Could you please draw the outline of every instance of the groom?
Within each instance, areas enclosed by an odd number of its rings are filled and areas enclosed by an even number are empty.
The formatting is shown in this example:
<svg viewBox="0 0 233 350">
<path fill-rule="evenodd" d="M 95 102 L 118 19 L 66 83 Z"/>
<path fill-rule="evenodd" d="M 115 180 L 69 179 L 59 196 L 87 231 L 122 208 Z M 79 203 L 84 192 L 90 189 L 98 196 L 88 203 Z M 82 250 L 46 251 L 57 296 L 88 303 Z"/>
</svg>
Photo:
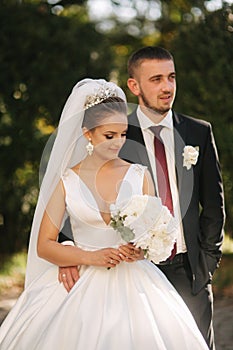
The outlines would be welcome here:
<svg viewBox="0 0 233 350">
<path fill-rule="evenodd" d="M 219 263 L 221 256 L 221 246 L 223 238 L 224 212 L 224 203 L 222 183 L 218 158 L 211 127 L 209 123 L 176 113 L 172 109 L 176 91 L 176 77 L 173 56 L 166 50 L 159 47 L 145 47 L 132 54 L 128 63 L 128 86 L 130 90 L 138 99 L 139 106 L 129 117 L 129 125 L 126 142 L 121 151 L 121 157 L 131 162 L 140 163 L 147 166 L 153 178 L 157 195 L 163 196 L 164 192 L 168 193 L 163 202 L 168 206 L 178 223 L 176 243 L 174 247 L 173 254 L 168 260 L 157 265 L 175 287 L 186 303 L 193 315 L 210 349 L 215 349 L 214 342 L 212 318 L 213 302 L 211 283 L 212 276 Z M 71 271 L 67 270 L 66 288 L 72 288 L 73 281 L 78 279 L 77 269 L 73 267 Z M 161 149 L 160 155 L 163 166 L 156 161 L 155 155 L 158 149 Z M 160 126 L 158 135 L 153 127 Z M 60 268 L 60 281 L 64 271 Z M 161 188 L 161 184 L 166 187 Z"/>
<path fill-rule="evenodd" d="M 172 213 L 179 223 L 177 231 L 177 240 L 174 249 L 175 255 L 158 266 L 174 286 L 182 297 L 192 313 L 210 349 L 215 349 L 212 320 L 213 300 L 211 282 L 213 274 L 220 261 L 223 236 L 224 215 L 224 202 L 222 182 L 219 163 L 215 143 L 210 124 L 204 121 L 188 117 L 173 111 L 172 107 L 176 91 L 176 77 L 173 56 L 166 50 L 159 47 L 145 47 L 132 54 L 128 62 L 128 86 L 130 90 L 138 99 L 139 106 L 129 117 L 129 125 L 126 142 L 122 149 L 120 156 L 132 162 L 139 163 L 147 166 L 153 177 L 157 194 L 162 196 L 165 187 L 172 206 Z M 161 175 L 158 171 L 160 166 L 156 161 L 155 152 L 161 145 L 156 144 L 158 137 L 162 143 L 164 151 L 162 156 L 166 163 L 166 169 L 162 169 L 162 177 L 165 184 L 160 194 Z M 160 126 L 159 138 L 153 127 Z"/>
</svg>

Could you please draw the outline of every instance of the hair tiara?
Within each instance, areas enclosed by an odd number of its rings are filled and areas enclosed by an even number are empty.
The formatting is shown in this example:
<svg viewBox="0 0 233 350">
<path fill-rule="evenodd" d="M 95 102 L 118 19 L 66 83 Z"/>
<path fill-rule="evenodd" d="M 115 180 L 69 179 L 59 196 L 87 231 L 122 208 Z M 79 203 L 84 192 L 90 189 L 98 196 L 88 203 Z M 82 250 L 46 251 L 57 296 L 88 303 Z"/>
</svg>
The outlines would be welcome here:
<svg viewBox="0 0 233 350">
<path fill-rule="evenodd" d="M 107 86 L 107 84 L 103 85 L 105 86 L 100 86 L 96 91 L 94 94 L 90 95 L 87 96 L 84 105 L 84 110 L 86 110 L 89 108 L 101 103 L 103 101 L 109 98 L 110 97 L 116 97 L 117 95 L 116 89 L 112 87 Z"/>
</svg>

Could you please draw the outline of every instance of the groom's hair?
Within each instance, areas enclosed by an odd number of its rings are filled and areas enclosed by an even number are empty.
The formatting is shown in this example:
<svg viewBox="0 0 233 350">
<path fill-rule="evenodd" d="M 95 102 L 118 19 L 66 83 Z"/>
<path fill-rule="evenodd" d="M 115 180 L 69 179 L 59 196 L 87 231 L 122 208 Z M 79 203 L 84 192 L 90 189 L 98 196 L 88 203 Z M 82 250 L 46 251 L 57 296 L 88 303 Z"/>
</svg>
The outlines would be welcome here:
<svg viewBox="0 0 233 350">
<path fill-rule="evenodd" d="M 130 57 L 128 61 L 128 73 L 129 77 L 133 78 L 134 76 L 135 71 L 144 60 L 170 60 L 174 61 L 172 54 L 167 50 L 161 47 L 157 46 L 148 46 L 140 49 L 134 52 Z"/>
</svg>

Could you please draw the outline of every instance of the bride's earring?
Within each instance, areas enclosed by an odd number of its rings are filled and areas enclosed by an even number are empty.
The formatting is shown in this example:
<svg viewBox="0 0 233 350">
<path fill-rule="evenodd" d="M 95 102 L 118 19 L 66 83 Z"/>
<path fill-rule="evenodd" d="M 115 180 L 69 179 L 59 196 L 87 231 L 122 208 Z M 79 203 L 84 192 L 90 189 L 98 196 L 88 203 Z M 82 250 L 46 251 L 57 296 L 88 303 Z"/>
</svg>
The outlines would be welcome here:
<svg viewBox="0 0 233 350">
<path fill-rule="evenodd" d="M 93 144 L 92 143 L 90 138 L 89 137 L 89 141 L 87 145 L 86 146 L 87 153 L 91 156 L 93 152 L 94 148 Z"/>
</svg>

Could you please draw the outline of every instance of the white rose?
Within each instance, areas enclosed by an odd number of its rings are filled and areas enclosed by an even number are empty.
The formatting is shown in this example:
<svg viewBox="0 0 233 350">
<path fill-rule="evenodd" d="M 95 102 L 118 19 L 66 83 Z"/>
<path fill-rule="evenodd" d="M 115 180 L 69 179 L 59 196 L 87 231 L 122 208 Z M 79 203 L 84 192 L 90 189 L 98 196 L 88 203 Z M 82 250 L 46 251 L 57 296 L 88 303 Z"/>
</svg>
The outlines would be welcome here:
<svg viewBox="0 0 233 350">
<path fill-rule="evenodd" d="M 183 166 L 187 168 L 188 170 L 192 167 L 191 166 L 196 164 L 198 159 L 199 152 L 199 148 L 197 145 L 196 147 L 190 146 L 185 146 L 183 151 L 184 151 L 182 155 L 183 155 Z"/>
<path fill-rule="evenodd" d="M 155 225 L 160 218 L 164 207 L 163 206 L 160 198 L 152 196 L 145 195 L 141 196 L 133 196 L 133 200 L 131 203 L 130 207 L 125 208 L 121 213 L 122 214 L 128 213 L 125 221 L 125 225 L 130 227 L 134 232 L 136 237 L 138 238 Z"/>
</svg>

